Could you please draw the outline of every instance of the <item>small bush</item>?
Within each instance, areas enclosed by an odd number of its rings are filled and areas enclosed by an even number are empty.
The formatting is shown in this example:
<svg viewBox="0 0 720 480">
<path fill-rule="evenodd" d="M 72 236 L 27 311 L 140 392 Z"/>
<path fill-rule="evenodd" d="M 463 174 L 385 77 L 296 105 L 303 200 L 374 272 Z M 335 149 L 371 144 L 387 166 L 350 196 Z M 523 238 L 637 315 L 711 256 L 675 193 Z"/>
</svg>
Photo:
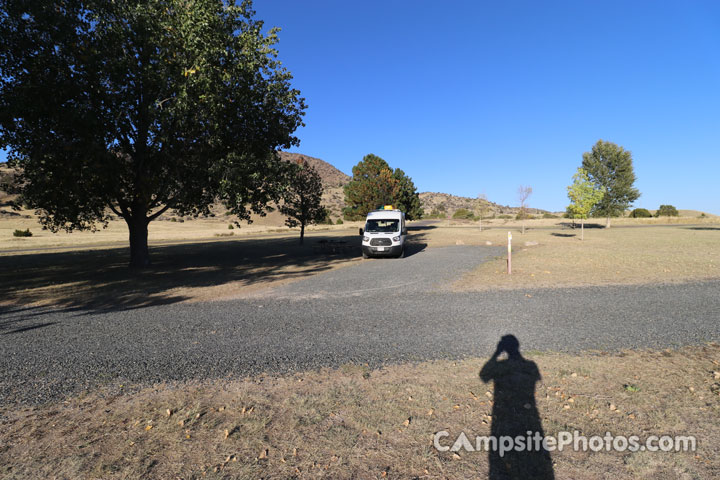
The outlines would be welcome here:
<svg viewBox="0 0 720 480">
<path fill-rule="evenodd" d="M 423 216 L 423 218 L 428 219 L 444 219 L 446 218 L 446 214 L 442 211 L 441 212 L 438 208 L 434 208 L 429 214 Z"/>
<path fill-rule="evenodd" d="M 337 225 L 342 225 L 344 222 L 342 218 L 338 218 L 336 222 Z"/>
<path fill-rule="evenodd" d="M 658 217 L 663 216 L 675 216 L 675 217 L 679 216 L 679 213 L 676 208 L 672 205 L 660 205 L 656 213 L 657 218 Z"/>
<path fill-rule="evenodd" d="M 560 218 L 556 215 L 547 212 L 543 214 L 542 218 L 547 219 L 556 219 Z"/>
<path fill-rule="evenodd" d="M 177 219 L 174 217 L 172 217 L 168 220 L 171 222 L 177 222 Z"/>
<path fill-rule="evenodd" d="M 456 219 L 473 219 L 474 215 L 473 212 L 472 212 L 467 209 L 461 208 L 457 210 L 456 210 L 451 218 Z"/>
<path fill-rule="evenodd" d="M 499 214 L 497 218 L 502 219 L 511 219 L 513 218 L 512 215 L 504 214 L 500 215 Z"/>
<path fill-rule="evenodd" d="M 518 212 L 516 216 L 516 220 L 520 220 L 531 219 L 533 218 L 533 216 L 526 212 Z"/>
<path fill-rule="evenodd" d="M 228 227 L 229 230 L 233 230 L 235 228 L 233 224 L 229 224 Z"/>
<path fill-rule="evenodd" d="M 706 214 L 705 213 L 701 213 L 699 216 L 699 218 L 706 218 Z"/>
<path fill-rule="evenodd" d="M 13 236 L 16 237 L 31 237 L 32 235 L 31 231 L 29 229 L 23 230 L 25 231 L 16 229 L 13 233 Z"/>
<path fill-rule="evenodd" d="M 631 219 L 632 218 L 648 218 L 652 217 L 652 214 L 646 209 L 642 208 L 638 208 L 633 210 L 630 214 Z"/>
</svg>

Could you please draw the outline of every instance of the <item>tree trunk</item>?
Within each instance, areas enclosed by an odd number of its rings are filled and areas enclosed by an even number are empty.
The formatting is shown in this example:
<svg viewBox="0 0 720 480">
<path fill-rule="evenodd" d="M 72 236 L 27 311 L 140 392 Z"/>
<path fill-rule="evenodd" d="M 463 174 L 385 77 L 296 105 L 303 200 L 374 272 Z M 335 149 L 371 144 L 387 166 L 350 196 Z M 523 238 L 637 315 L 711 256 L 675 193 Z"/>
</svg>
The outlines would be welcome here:
<svg viewBox="0 0 720 480">
<path fill-rule="evenodd" d="M 140 218 L 130 218 L 126 220 L 129 230 L 130 252 L 130 267 L 135 268 L 143 268 L 150 265 L 148 246 L 148 220 L 143 216 Z"/>
<path fill-rule="evenodd" d="M 585 240 L 584 239 L 584 219 L 582 219 L 581 222 L 581 241 Z"/>
<path fill-rule="evenodd" d="M 301 228 L 300 241 L 300 245 L 303 245 L 304 243 L 304 237 L 305 223 L 301 223 Z"/>
<path fill-rule="evenodd" d="M 610 216 L 607 216 L 606 223 L 606 228 L 610 228 L 611 224 Z"/>
</svg>

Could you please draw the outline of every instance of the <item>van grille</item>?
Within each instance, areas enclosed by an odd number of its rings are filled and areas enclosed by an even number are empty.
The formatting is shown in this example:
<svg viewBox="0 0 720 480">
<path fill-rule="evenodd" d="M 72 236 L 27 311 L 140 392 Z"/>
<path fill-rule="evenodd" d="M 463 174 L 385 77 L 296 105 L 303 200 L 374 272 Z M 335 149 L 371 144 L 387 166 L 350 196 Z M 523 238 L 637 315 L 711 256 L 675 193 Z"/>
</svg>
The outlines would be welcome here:
<svg viewBox="0 0 720 480">
<path fill-rule="evenodd" d="M 380 237 L 382 238 L 372 238 L 370 241 L 370 245 L 373 246 L 391 246 L 392 243 L 390 238 L 386 238 Z"/>
</svg>

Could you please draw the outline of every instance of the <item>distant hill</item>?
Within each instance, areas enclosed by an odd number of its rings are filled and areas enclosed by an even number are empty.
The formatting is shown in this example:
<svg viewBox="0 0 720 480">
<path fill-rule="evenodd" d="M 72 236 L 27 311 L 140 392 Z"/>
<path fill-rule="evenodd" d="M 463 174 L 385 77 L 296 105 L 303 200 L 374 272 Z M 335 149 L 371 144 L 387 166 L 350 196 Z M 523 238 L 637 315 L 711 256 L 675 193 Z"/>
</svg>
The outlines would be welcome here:
<svg viewBox="0 0 720 480">
<path fill-rule="evenodd" d="M 323 197 L 324 203 L 330 210 L 333 217 L 340 217 L 345 206 L 343 188 L 352 178 L 326 161 L 298 153 L 279 152 L 282 159 L 289 161 L 296 161 L 301 158 L 305 160 L 318 171 L 322 179 L 325 190 Z M 430 214 L 435 209 L 442 209 L 449 218 L 460 208 L 474 210 L 477 204 L 477 199 L 462 197 L 444 193 L 424 192 L 419 194 L 421 202 L 426 214 Z M 516 214 L 520 208 L 500 205 L 492 202 L 487 202 L 489 209 L 489 215 L 496 214 Z M 529 213 L 538 214 L 546 213 L 544 210 L 529 208 Z"/>
<path fill-rule="evenodd" d="M 426 216 L 435 210 L 444 213 L 449 219 L 458 209 L 466 209 L 474 212 L 478 204 L 478 199 L 474 198 L 457 196 L 445 193 L 429 192 L 423 192 L 419 194 Z M 485 200 L 488 211 L 487 215 L 518 214 L 519 207 L 504 206 L 490 201 Z M 546 213 L 548 211 L 534 208 L 528 208 L 527 211 L 532 214 L 541 214 Z"/>
<path fill-rule="evenodd" d="M 325 187 L 341 187 L 348 183 L 352 178 L 329 163 L 323 160 L 298 153 L 280 152 L 280 156 L 283 160 L 296 162 L 299 159 L 303 159 L 318 172 Z"/>
<path fill-rule="evenodd" d="M 324 189 L 323 198 L 323 205 L 329 210 L 331 218 L 335 221 L 342 216 L 342 211 L 345 205 L 343 188 L 352 178 L 326 161 L 313 157 L 299 153 L 279 152 L 281 158 L 287 161 L 296 161 L 301 158 L 316 170 L 321 177 Z"/>
<path fill-rule="evenodd" d="M 304 159 L 320 174 L 325 190 L 323 196 L 323 203 L 329 210 L 334 221 L 342 216 L 342 210 L 345 206 L 343 188 L 352 178 L 327 161 L 299 153 L 279 152 L 281 158 L 287 161 L 296 161 L 300 158 Z M 446 193 L 434 192 L 423 192 L 419 194 L 426 216 L 435 210 L 442 212 L 450 219 L 457 210 L 462 208 L 475 211 L 478 199 L 474 198 L 458 196 Z M 517 214 L 519 208 L 487 201 L 488 209 L 488 215 Z M 8 202 L 13 198 L 0 188 L 0 207 L 6 207 L 0 210 L 0 216 L 15 216 L 18 214 L 10 211 Z M 256 221 L 281 225 L 284 221 L 280 213 L 274 212 L 267 217 L 252 216 Z M 0 185 L 3 181 L 8 182 L 13 176 L 13 172 L 8 168 L 6 163 L 0 163 Z M 679 210 L 680 215 L 684 217 L 699 217 L 703 212 L 694 210 Z M 225 210 L 222 205 L 216 205 L 213 210 L 218 216 L 225 215 Z M 528 212 L 532 214 L 544 214 L 546 210 L 534 208 L 528 208 Z M 168 218 L 174 216 L 171 212 L 162 216 Z M 706 217 L 716 217 L 706 213 Z"/>
</svg>

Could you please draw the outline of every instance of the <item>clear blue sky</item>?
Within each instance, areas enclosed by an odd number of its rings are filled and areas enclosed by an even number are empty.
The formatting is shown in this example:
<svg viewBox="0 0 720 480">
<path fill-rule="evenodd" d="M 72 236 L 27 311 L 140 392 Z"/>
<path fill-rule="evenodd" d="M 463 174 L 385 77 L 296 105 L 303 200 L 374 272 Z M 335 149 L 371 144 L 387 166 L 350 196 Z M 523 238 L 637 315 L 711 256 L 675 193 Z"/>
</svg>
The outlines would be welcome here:
<svg viewBox="0 0 720 480">
<path fill-rule="evenodd" d="M 487 2 L 255 0 L 256 15 L 270 26 L 281 26 L 279 56 L 307 100 L 306 126 L 297 132 L 302 144 L 293 150 L 324 159 L 348 174 L 365 153 L 375 153 L 411 176 L 420 191 L 438 191 L 471 197 L 484 192 L 491 201 L 517 205 L 517 189 L 520 184 L 533 186 L 530 206 L 561 211 L 567 206 L 566 188 L 584 153 L 599 139 L 610 140 L 632 151 L 641 196 L 635 206 L 654 208 L 663 203 L 720 214 L 720 43 L 720 1 L 568 1 L 564 2 L 512 1 Z"/>
<path fill-rule="evenodd" d="M 255 0 L 256 17 L 281 28 L 279 57 L 295 77 L 294 83 L 307 100 L 306 126 L 297 132 L 302 144 L 295 151 L 324 159 L 347 173 L 367 153 L 377 154 L 412 177 L 419 190 L 474 196 L 484 192 L 491 201 L 516 205 L 518 185 L 533 186 L 530 206 L 561 211 L 567 205 L 566 188 L 582 156 L 600 138 L 632 150 L 641 197 L 635 205 L 652 209 L 663 203 L 720 214 L 720 55 L 720 1 L 569 1 L 561 2 L 515 1 L 420 1 Z"/>
</svg>

